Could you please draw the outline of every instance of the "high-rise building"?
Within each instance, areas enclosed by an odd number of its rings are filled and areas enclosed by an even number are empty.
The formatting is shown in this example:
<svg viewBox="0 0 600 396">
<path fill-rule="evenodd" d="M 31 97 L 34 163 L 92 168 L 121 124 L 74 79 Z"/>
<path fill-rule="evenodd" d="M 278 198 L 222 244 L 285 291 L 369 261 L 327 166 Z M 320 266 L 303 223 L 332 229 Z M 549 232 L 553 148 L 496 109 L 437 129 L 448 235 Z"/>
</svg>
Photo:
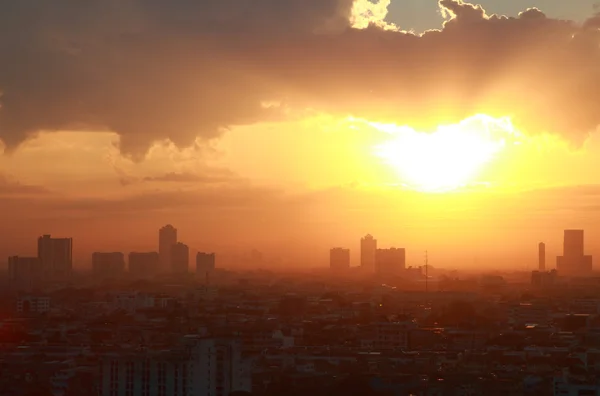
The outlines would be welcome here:
<svg viewBox="0 0 600 396">
<path fill-rule="evenodd" d="M 189 269 L 189 247 L 183 243 L 179 242 L 172 246 L 171 251 L 171 272 L 177 274 L 184 274 L 188 273 Z"/>
<path fill-rule="evenodd" d="M 13 256 L 8 258 L 8 273 L 9 287 L 20 290 L 28 291 L 39 286 L 43 277 L 41 262 L 39 258 L 35 257 L 25 257 Z"/>
<path fill-rule="evenodd" d="M 589 275 L 592 271 L 593 266 L 592 261 L 592 256 L 584 254 L 584 230 L 564 230 L 564 237 L 563 256 L 557 256 L 557 268 L 559 275 L 566 276 L 580 276 Z"/>
<path fill-rule="evenodd" d="M 216 267 L 216 257 L 215 253 L 208 253 L 198 252 L 196 256 L 196 273 L 200 275 L 204 275 L 208 272 L 214 271 Z"/>
<path fill-rule="evenodd" d="M 372 272 L 375 271 L 375 260 L 377 248 L 377 240 L 370 234 L 361 239 L 361 256 L 360 261 L 361 268 L 368 270 Z"/>
<path fill-rule="evenodd" d="M 172 267 L 171 264 L 171 259 L 172 255 L 171 251 L 173 246 L 177 244 L 177 229 L 170 224 L 163 227 L 159 230 L 159 245 L 160 267 L 160 272 L 170 272 Z"/>
<path fill-rule="evenodd" d="M 350 268 L 350 250 L 342 248 L 334 248 L 330 250 L 330 269 L 337 271 L 341 271 L 346 270 Z"/>
<path fill-rule="evenodd" d="M 157 395 L 181 395 L 226 396 L 236 391 L 252 391 L 252 382 L 249 362 L 243 359 L 240 341 L 235 339 L 224 339 L 188 337 L 182 345 L 168 350 L 156 350 L 142 349 L 135 351 L 114 353 L 103 356 L 101 362 L 98 394 L 104 396 Z"/>
<path fill-rule="evenodd" d="M 120 252 L 107 253 L 99 252 L 92 253 L 92 270 L 93 276 L 97 279 L 102 279 L 117 278 L 123 275 L 125 271 L 125 261 L 124 254 Z"/>
<path fill-rule="evenodd" d="M 400 275 L 406 266 L 406 254 L 404 248 L 391 248 L 389 249 L 377 249 L 376 253 L 375 270 L 378 275 Z"/>
<path fill-rule="evenodd" d="M 128 271 L 132 277 L 140 279 L 152 277 L 157 274 L 160 264 L 159 252 L 145 252 L 141 253 L 137 252 L 131 252 L 129 255 Z"/>
<path fill-rule="evenodd" d="M 55 279 L 63 279 L 68 277 L 71 275 L 73 264 L 72 254 L 73 248 L 73 242 L 72 238 L 52 238 L 51 235 L 44 235 L 38 238 L 38 257 L 40 260 L 45 276 Z"/>
<path fill-rule="evenodd" d="M 545 244 L 542 242 L 540 242 L 538 248 L 538 270 L 543 272 L 544 270 L 545 272 Z"/>
</svg>

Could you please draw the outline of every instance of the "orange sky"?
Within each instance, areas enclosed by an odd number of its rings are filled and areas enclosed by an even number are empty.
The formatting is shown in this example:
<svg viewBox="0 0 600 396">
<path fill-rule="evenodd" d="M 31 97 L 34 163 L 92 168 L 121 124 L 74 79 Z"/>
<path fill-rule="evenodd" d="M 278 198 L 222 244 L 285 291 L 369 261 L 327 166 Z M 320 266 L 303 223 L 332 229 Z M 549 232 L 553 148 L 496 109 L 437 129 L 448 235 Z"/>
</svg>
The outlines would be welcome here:
<svg viewBox="0 0 600 396">
<path fill-rule="evenodd" d="M 163 71 L 171 76 L 159 81 L 152 79 L 160 64 L 137 70 L 142 77 L 125 78 L 118 70 L 130 60 L 133 67 L 151 59 L 142 43 L 136 54 L 114 53 L 114 64 L 95 63 L 105 49 L 94 39 L 99 33 L 90 29 L 76 37 L 92 40 L 69 53 L 64 47 L 73 31 L 41 30 L 40 37 L 70 54 L 66 64 L 84 77 L 98 64 L 111 69 L 88 84 L 108 85 L 105 90 L 93 85 L 74 89 L 81 82 L 50 69 L 48 78 L 61 77 L 66 91 L 40 92 L 32 85 L 7 84 L 0 111 L 0 137 L 9 147 L 0 159 L 1 256 L 35 254 L 35 237 L 44 233 L 74 237 L 77 261 L 86 266 L 92 251 L 156 250 L 158 227 L 170 222 L 178 228 L 181 239 L 195 249 L 224 252 L 260 249 L 268 255 L 314 266 L 326 264 L 330 246 L 348 246 L 357 265 L 359 238 L 368 233 L 375 235 L 381 246 L 407 247 L 408 265 L 421 265 L 426 248 L 433 266 L 533 269 L 539 241 L 546 242 L 549 258 L 559 253 L 563 228 L 585 228 L 588 252 L 600 256 L 600 206 L 596 203 L 600 190 L 600 135 L 596 132 L 598 95 L 600 53 L 580 49 L 584 44 L 567 40 L 598 40 L 593 18 L 585 27 L 551 19 L 535 9 L 513 19 L 488 15 L 480 8 L 457 1 L 447 1 L 445 29 L 412 38 L 384 20 L 386 7 L 375 9 L 369 17 L 356 12 L 345 14 L 345 0 L 328 0 L 322 3 L 305 3 L 307 21 L 314 6 L 322 25 L 260 45 L 247 38 L 256 57 L 249 57 L 248 47 L 238 54 L 230 41 L 206 44 L 221 56 L 205 62 L 205 74 L 224 69 L 211 77 L 193 75 L 195 60 L 177 65 L 191 38 L 173 31 L 155 51 L 166 51 L 173 61 Z M 452 46 L 444 59 L 453 62 L 445 67 L 431 54 L 401 52 L 403 47 L 430 52 L 436 44 L 468 36 L 472 28 L 501 36 L 511 29 L 523 38 L 518 53 L 508 53 L 511 43 L 473 42 Z M 573 51 L 574 65 L 543 66 L 553 59 L 547 46 L 556 51 Z M 318 33 L 335 48 L 337 58 L 329 58 L 326 50 L 305 39 Z M 394 70 L 402 64 L 400 53 L 408 59 L 419 57 L 417 73 L 411 76 L 410 69 Z M 317 31 L 337 24 L 339 20 L 355 26 L 351 31 Z M 132 35 L 143 31 L 151 22 L 139 19 Z M 0 70 L 0 85 L 18 72 Z M 541 45 L 535 46 L 542 33 L 555 34 Z M 99 51 L 83 62 L 79 57 L 89 49 Z M 353 56 L 365 51 L 365 58 L 346 58 L 345 49 Z M 219 85 L 202 81 L 220 75 Z M 479 61 L 480 67 L 461 67 Z M 113 78 L 120 89 L 112 90 Z M 576 31 L 576 37 L 563 37 Z"/>
</svg>

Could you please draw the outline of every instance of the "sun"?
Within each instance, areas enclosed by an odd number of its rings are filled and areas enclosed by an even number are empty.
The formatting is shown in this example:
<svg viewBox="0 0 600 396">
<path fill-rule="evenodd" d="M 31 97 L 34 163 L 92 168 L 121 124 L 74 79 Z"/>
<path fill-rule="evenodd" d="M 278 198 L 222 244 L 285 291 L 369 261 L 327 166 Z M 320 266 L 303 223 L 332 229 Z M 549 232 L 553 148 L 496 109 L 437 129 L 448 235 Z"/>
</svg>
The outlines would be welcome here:
<svg viewBox="0 0 600 396">
<path fill-rule="evenodd" d="M 453 125 L 441 126 L 434 132 L 419 132 L 409 127 L 399 127 L 395 125 L 370 123 L 374 127 L 391 135 L 391 139 L 375 147 L 374 154 L 396 170 L 403 183 L 411 189 L 426 192 L 442 192 L 454 190 L 474 182 L 478 173 L 504 149 L 508 140 L 516 138 L 517 132 L 508 118 L 497 119 L 483 115 L 478 115 Z"/>
</svg>

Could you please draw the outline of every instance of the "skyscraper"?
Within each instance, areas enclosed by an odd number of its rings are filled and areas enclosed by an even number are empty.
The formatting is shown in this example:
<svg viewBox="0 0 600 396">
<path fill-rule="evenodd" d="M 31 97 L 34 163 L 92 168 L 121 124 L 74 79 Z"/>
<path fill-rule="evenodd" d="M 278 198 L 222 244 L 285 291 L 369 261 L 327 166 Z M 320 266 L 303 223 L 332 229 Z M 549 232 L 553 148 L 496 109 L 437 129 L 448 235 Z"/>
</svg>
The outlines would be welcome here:
<svg viewBox="0 0 600 396">
<path fill-rule="evenodd" d="M 171 251 L 171 272 L 175 274 L 184 274 L 188 273 L 189 261 L 189 247 L 183 243 L 179 242 L 172 246 Z"/>
<path fill-rule="evenodd" d="M 564 235 L 563 256 L 557 256 L 557 268 L 559 275 L 578 276 L 589 275 L 592 271 L 592 256 L 584 254 L 584 230 L 565 230 Z"/>
<path fill-rule="evenodd" d="M 159 245 L 160 267 L 161 272 L 171 272 L 171 257 L 172 255 L 171 250 L 173 246 L 177 244 L 177 229 L 170 224 L 163 227 L 159 230 Z"/>
<path fill-rule="evenodd" d="M 9 286 L 12 288 L 22 290 L 30 290 L 40 285 L 43 275 L 40 258 L 34 257 L 25 257 L 13 256 L 8 258 L 8 274 Z"/>
<path fill-rule="evenodd" d="M 137 279 L 144 278 L 148 278 L 154 276 L 157 272 L 159 268 L 160 264 L 160 260 L 159 253 L 155 252 L 147 252 L 141 253 L 135 252 L 131 252 L 129 255 L 128 266 L 129 274 L 133 277 Z"/>
<path fill-rule="evenodd" d="M 406 268 L 406 253 L 404 248 L 391 248 L 389 249 L 377 249 L 376 254 L 375 269 L 377 274 L 382 275 L 398 275 Z"/>
<path fill-rule="evenodd" d="M 334 248 L 330 250 L 330 269 L 337 271 L 341 271 L 349 269 L 350 265 L 350 250 L 341 248 Z"/>
<path fill-rule="evenodd" d="M 377 240 L 370 234 L 361 239 L 361 263 L 360 261 L 361 268 L 368 270 L 372 272 L 375 271 L 375 260 L 377 248 Z"/>
<path fill-rule="evenodd" d="M 199 275 L 204 275 L 208 272 L 214 271 L 216 266 L 216 258 L 215 253 L 208 253 L 198 252 L 196 256 L 196 273 Z"/>
<path fill-rule="evenodd" d="M 541 271 L 545 271 L 545 244 L 542 242 L 539 243 L 538 252 L 538 261 L 539 259 L 538 266 L 538 270 Z"/>
<path fill-rule="evenodd" d="M 38 258 L 40 259 L 42 270 L 46 276 L 55 279 L 64 279 L 71 275 L 73 263 L 72 254 L 73 242 L 72 238 L 52 238 L 51 235 L 44 235 L 38 238 Z"/>
<path fill-rule="evenodd" d="M 125 268 L 125 261 L 124 254 L 120 252 L 106 253 L 96 252 L 92 254 L 92 268 L 93 276 L 97 279 L 117 278 L 124 274 Z"/>
</svg>

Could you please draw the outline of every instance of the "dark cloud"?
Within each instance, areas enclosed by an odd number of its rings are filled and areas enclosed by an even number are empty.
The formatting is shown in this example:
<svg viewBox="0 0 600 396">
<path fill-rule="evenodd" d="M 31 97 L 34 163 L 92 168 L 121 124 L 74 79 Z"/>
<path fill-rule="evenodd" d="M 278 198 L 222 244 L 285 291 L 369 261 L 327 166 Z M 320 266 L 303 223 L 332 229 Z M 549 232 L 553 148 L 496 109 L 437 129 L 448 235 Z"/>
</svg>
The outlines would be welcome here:
<svg viewBox="0 0 600 396">
<path fill-rule="evenodd" d="M 86 1 L 0 0 L 0 51 L 3 61 L 0 65 L 0 138 L 12 149 L 37 130 L 78 129 L 109 129 L 121 134 L 121 149 L 128 154 L 142 154 L 153 141 L 168 138 L 180 146 L 192 144 L 196 136 L 210 139 L 231 126 L 270 120 L 280 116 L 278 107 L 260 105 L 270 100 L 288 105 L 411 125 L 427 128 L 442 122 L 453 122 L 478 112 L 511 116 L 525 130 L 559 132 L 578 138 L 597 126 L 600 120 L 600 59 L 598 23 L 595 16 L 583 24 L 553 19 L 536 9 L 527 10 L 516 17 L 488 16 L 481 7 L 456 0 L 440 0 L 440 6 L 452 17 L 440 31 L 431 31 L 420 36 L 373 27 L 363 30 L 350 29 L 351 9 L 355 0 L 127 0 Z"/>
</svg>

